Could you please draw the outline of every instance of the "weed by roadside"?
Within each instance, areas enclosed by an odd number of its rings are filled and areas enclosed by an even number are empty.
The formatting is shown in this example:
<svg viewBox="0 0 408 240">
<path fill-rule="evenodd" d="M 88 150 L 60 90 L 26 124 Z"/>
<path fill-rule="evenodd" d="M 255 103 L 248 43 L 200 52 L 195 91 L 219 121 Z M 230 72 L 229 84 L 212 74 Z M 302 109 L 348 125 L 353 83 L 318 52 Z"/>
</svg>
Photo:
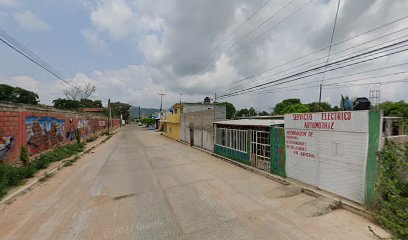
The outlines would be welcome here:
<svg viewBox="0 0 408 240">
<path fill-rule="evenodd" d="M 76 157 L 70 160 L 66 161 L 63 165 L 63 167 L 65 167 L 72 166 L 79 158 L 79 156 L 76 156 Z"/>
<path fill-rule="evenodd" d="M 54 174 L 50 174 L 47 172 L 45 172 L 43 176 L 43 178 L 42 176 L 39 180 L 39 182 L 44 182 L 51 178 Z"/>
<path fill-rule="evenodd" d="M 17 166 L 2 163 L 0 166 L 0 199 L 7 194 L 7 191 L 11 188 L 19 185 L 23 183 L 25 179 L 33 177 L 39 170 L 47 168 L 52 162 L 57 162 L 83 151 L 85 144 L 83 143 L 74 143 L 76 144 L 71 144 L 60 146 L 56 148 L 52 151 L 41 155 L 32 161 L 30 162 L 26 161 L 25 165 L 19 167 Z M 25 155 L 20 158 L 25 160 Z"/>
<path fill-rule="evenodd" d="M 93 136 L 89 137 L 86 141 L 87 143 L 95 141 L 97 138 L 96 136 Z"/>
<path fill-rule="evenodd" d="M 376 188 L 378 195 L 377 201 L 373 207 L 376 213 L 376 219 L 381 225 L 387 229 L 398 239 L 408 239 L 408 182 L 406 176 L 408 169 L 408 142 L 403 148 L 390 141 L 386 141 L 384 148 L 379 154 L 379 168 Z"/>
</svg>

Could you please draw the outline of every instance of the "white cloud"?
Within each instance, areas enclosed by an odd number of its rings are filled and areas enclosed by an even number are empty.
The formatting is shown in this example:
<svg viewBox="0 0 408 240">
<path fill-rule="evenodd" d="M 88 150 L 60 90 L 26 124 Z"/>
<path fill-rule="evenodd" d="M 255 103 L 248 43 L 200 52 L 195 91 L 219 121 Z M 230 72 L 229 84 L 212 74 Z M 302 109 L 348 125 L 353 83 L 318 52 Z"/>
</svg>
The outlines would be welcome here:
<svg viewBox="0 0 408 240">
<path fill-rule="evenodd" d="M 19 12 L 15 12 L 13 15 L 14 17 L 23 28 L 30 31 L 46 31 L 50 29 L 50 26 L 44 21 L 40 19 L 36 16 L 30 11 L 26 10 L 28 11 Z"/>
<path fill-rule="evenodd" d="M 202 0 L 192 1 L 170 0 L 99 0 L 87 1 L 85 5 L 89 12 L 90 25 L 81 30 L 81 34 L 94 50 L 100 53 L 109 54 L 117 48 L 109 46 L 110 38 L 115 39 L 114 44 L 124 44 L 137 46 L 143 60 L 140 65 L 130 65 L 117 69 L 99 69 L 87 74 L 77 73 L 72 80 L 78 83 L 91 82 L 97 86 L 96 99 L 109 97 L 116 101 L 123 101 L 138 105 L 155 107 L 159 105 L 157 92 L 166 92 L 165 103 L 168 106 L 178 101 L 179 91 L 183 91 L 183 99 L 187 101 L 202 100 L 204 96 L 213 96 L 216 90 L 218 96 L 231 90 L 223 92 L 217 89 L 222 86 L 226 86 L 224 90 L 233 87 L 238 90 L 285 76 L 289 73 L 304 69 L 309 65 L 295 66 L 327 55 L 327 50 L 260 75 L 265 79 L 252 78 L 233 85 L 233 82 L 317 50 L 328 45 L 330 38 L 336 4 L 335 0 L 316 1 L 257 40 L 253 39 L 273 26 L 308 0 L 297 1 L 271 21 L 267 23 L 236 45 L 237 49 L 243 47 L 233 58 L 224 52 L 235 42 L 241 40 L 246 34 L 271 16 L 278 9 L 288 3 L 284 1 L 277 1 L 265 7 L 263 11 L 237 31 L 219 48 L 214 52 L 210 51 L 266 1 L 262 0 Z M 408 8 L 408 1 L 366 0 L 357 1 L 345 0 L 342 4 L 335 36 L 335 42 L 376 27 L 403 16 Z M 239 108 L 253 106 L 260 110 L 266 110 L 285 98 L 299 97 L 305 102 L 318 101 L 318 87 L 295 91 L 277 91 L 267 94 L 251 94 L 223 99 L 232 102 Z M 327 72 L 326 78 L 392 65 L 406 61 L 406 57 L 394 56 L 381 60 L 334 72 Z M 322 98 L 338 105 L 340 93 L 354 97 L 367 95 L 372 85 L 351 88 L 337 89 L 325 89 Z M 406 21 L 333 47 L 332 54 L 352 46 L 404 27 Z M 48 102 L 57 96 L 62 96 L 62 91 L 66 86 L 63 82 L 37 89 L 43 99 Z M 390 99 L 406 98 L 404 91 L 406 85 L 387 85 L 383 87 Z M 366 45 L 342 53 L 344 54 L 359 50 L 386 40 L 405 35 L 406 30 L 397 34 Z M 294 85 L 320 80 L 322 76 L 316 76 L 290 83 Z M 401 70 L 401 68 L 387 71 L 357 77 L 373 76 Z M 383 81 L 394 80 L 401 76 L 391 78 L 382 78 Z M 288 85 L 282 84 L 264 91 Z M 313 63 L 324 63 L 325 59 Z M 110 57 L 116 56 L 114 51 Z"/>
<path fill-rule="evenodd" d="M 127 36 L 131 32 L 133 25 L 132 23 L 135 17 L 131 9 L 125 0 L 104 0 L 98 2 L 92 9 L 90 14 L 90 18 L 93 26 L 95 27 L 97 31 L 102 32 L 106 31 L 112 38 L 116 39 L 120 39 Z"/>
<path fill-rule="evenodd" d="M 14 86 L 20 87 L 26 89 L 30 91 L 38 92 L 40 88 L 40 82 L 28 76 L 16 76 L 12 78 L 12 79 L 14 83 Z"/>
<path fill-rule="evenodd" d="M 99 89 L 108 86 L 124 99 L 148 102 L 157 97 L 158 88 L 177 98 L 179 92 L 183 91 L 183 98 L 195 97 L 195 101 L 216 91 L 221 95 L 227 93 L 216 90 L 221 86 L 227 86 L 224 90 L 233 87 L 238 90 L 285 76 L 289 73 L 307 68 L 308 65 L 295 66 L 327 55 L 325 51 L 258 76 L 264 79 L 253 78 L 231 85 L 235 81 L 276 66 L 326 46 L 329 42 L 337 2 L 332 0 L 326 1 L 314 1 L 300 12 L 286 20 L 278 26 L 274 26 L 308 1 L 297 1 L 254 32 L 252 31 L 287 3 L 282 0 L 268 5 L 252 19 L 231 36 L 220 48 L 213 52 L 210 51 L 265 2 L 261 0 L 248 1 L 244 0 L 205 0 L 199 1 L 159 0 L 155 1 L 145 0 L 132 1 L 120 0 L 101 0 L 96 4 L 89 3 L 91 27 L 100 36 L 106 34 L 115 39 L 134 41 L 136 38 L 138 49 L 145 59 L 144 64 L 111 71 L 100 70 L 88 77 L 95 80 L 98 88 L 98 82 L 104 82 Z M 365 0 L 357 1 L 347 0 L 342 2 L 335 37 L 336 42 L 401 17 L 408 8 L 408 2 L 399 1 L 389 4 L 387 0 Z M 246 107 L 253 106 L 261 110 L 267 110 L 282 99 L 297 97 L 305 102 L 318 101 L 318 87 L 295 91 L 279 91 L 268 94 L 250 94 L 224 99 Z M 354 97 L 368 95 L 370 85 L 348 89 L 328 89 L 323 91 L 323 99 L 337 105 L 341 93 Z M 326 78 L 362 71 L 369 68 L 382 67 L 400 62 L 403 58 L 389 58 L 352 68 L 327 73 Z M 401 23 L 387 29 L 354 39 L 349 42 L 333 47 L 332 53 L 377 37 L 382 34 L 401 28 L 405 24 Z M 223 52 L 237 41 L 235 48 L 241 50 L 232 57 Z M 291 83 L 294 85 L 319 80 L 321 75 Z M 362 46 L 342 53 L 345 54 L 372 46 L 379 42 L 375 42 L 370 45 Z M 258 39 L 254 39 L 273 27 L 273 29 Z M 153 93 L 144 101 L 142 95 Z M 402 32 L 391 37 L 403 36 Z M 383 88 L 389 90 L 391 84 Z M 313 63 L 322 63 L 325 59 Z M 276 87 L 289 86 L 283 84 Z M 385 38 L 380 41 L 390 40 Z"/>
<path fill-rule="evenodd" d="M 14 6 L 18 5 L 17 0 L 0 0 L 0 6 Z"/>
<path fill-rule="evenodd" d="M 98 33 L 91 29 L 83 29 L 82 28 L 81 33 L 84 38 L 91 46 L 95 51 L 103 55 L 109 55 L 111 52 L 108 46 L 104 40 L 98 35 Z"/>
</svg>

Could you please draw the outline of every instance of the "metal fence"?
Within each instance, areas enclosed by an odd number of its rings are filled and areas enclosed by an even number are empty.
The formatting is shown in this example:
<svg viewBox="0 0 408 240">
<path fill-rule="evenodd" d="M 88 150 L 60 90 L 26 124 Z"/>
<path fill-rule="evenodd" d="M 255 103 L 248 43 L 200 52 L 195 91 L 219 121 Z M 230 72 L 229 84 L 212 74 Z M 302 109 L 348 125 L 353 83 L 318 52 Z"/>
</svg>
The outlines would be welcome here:
<svg viewBox="0 0 408 240">
<path fill-rule="evenodd" d="M 235 129 L 223 128 L 217 128 L 216 131 L 216 143 L 217 145 L 225 147 L 246 153 L 247 151 L 248 145 L 247 147 L 248 142 L 247 137 L 248 139 L 248 131 L 246 130 Z"/>
</svg>

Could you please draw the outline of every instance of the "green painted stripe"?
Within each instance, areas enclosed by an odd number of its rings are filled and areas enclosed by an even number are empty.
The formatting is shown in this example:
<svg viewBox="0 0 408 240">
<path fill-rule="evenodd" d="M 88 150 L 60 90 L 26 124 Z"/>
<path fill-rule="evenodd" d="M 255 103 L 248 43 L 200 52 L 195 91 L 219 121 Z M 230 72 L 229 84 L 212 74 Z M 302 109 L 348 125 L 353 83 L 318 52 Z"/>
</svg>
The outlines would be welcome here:
<svg viewBox="0 0 408 240">
<path fill-rule="evenodd" d="M 366 187 L 365 202 L 368 204 L 373 202 L 376 197 L 375 186 L 377 171 L 377 165 L 378 167 L 377 158 L 377 153 L 379 149 L 381 134 L 381 118 L 382 114 L 381 111 L 375 110 L 371 110 L 369 113 L 369 133 L 368 152 L 366 170 Z"/>
<path fill-rule="evenodd" d="M 250 165 L 250 159 L 248 153 L 246 153 L 234 150 L 234 149 L 227 148 L 217 145 L 214 146 L 214 151 L 215 153 L 220 155 L 245 164 Z"/>
<path fill-rule="evenodd" d="M 281 127 L 271 127 L 270 134 L 271 163 L 269 164 L 271 165 L 270 172 L 274 174 L 276 174 L 282 177 L 286 177 L 286 172 L 285 168 L 286 160 L 285 137 L 285 129 Z"/>
</svg>

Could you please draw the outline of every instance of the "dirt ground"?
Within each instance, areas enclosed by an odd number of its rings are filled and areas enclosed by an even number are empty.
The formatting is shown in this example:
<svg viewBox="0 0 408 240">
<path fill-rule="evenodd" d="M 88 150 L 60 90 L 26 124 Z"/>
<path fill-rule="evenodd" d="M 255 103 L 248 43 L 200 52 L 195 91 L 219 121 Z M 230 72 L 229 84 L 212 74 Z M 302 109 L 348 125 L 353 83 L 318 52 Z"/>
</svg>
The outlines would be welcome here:
<svg viewBox="0 0 408 240">
<path fill-rule="evenodd" d="M 64 168 L 51 178 L 19 198 L 0 212 L 0 239 L 181 239 L 331 239 L 353 239 L 364 240 L 377 238 L 368 230 L 369 225 L 380 234 L 382 230 L 367 220 L 344 209 L 320 212 L 317 216 L 309 213 L 326 206 L 324 201 L 302 193 L 295 186 L 285 186 L 209 155 L 205 153 L 162 136 L 152 131 L 134 126 L 126 127 L 91 154 L 87 154 L 71 167 Z"/>
</svg>

